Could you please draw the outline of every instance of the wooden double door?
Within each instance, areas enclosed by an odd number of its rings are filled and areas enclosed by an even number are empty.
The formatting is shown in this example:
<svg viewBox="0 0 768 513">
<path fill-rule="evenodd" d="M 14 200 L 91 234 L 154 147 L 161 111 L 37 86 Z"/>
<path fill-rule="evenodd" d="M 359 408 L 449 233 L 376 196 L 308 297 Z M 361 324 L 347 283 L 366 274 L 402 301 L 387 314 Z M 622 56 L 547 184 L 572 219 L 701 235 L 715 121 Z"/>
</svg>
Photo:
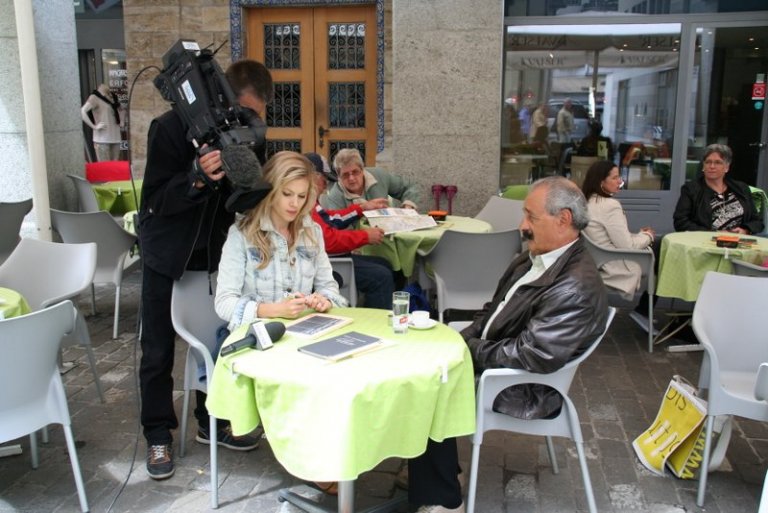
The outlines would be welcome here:
<svg viewBox="0 0 768 513">
<path fill-rule="evenodd" d="M 247 36 L 246 56 L 264 63 L 271 72 L 275 86 L 275 98 L 267 107 L 268 156 L 282 150 L 303 152 L 314 151 L 331 159 L 341 148 L 356 148 L 360 150 L 367 165 L 373 165 L 376 153 L 377 129 L 377 54 L 376 14 L 374 5 L 345 7 L 249 8 L 245 13 Z"/>
</svg>

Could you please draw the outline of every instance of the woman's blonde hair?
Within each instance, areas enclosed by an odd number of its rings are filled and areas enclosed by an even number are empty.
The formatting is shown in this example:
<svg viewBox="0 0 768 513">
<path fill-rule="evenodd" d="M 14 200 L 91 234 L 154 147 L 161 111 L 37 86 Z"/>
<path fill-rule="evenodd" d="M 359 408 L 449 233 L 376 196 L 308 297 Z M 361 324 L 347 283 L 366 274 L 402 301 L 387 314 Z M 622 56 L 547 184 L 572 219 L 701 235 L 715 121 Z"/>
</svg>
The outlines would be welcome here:
<svg viewBox="0 0 768 513">
<path fill-rule="evenodd" d="M 314 171 L 313 164 L 304 156 L 298 153 L 290 151 L 282 151 L 269 158 L 263 169 L 263 179 L 273 187 L 268 195 L 255 207 L 246 212 L 238 222 L 238 226 L 244 234 L 246 240 L 257 248 L 261 255 L 261 262 L 257 268 L 263 269 L 268 265 L 272 257 L 273 249 L 268 232 L 261 230 L 261 221 L 269 218 L 277 197 L 290 182 L 300 179 L 305 179 L 308 184 L 308 192 L 305 204 L 301 208 L 296 218 L 288 225 L 291 238 L 289 250 L 294 248 L 304 224 L 304 220 L 314 206 L 316 199 L 316 192 L 312 175 Z M 305 234 L 312 243 L 316 243 L 310 229 Z"/>
</svg>

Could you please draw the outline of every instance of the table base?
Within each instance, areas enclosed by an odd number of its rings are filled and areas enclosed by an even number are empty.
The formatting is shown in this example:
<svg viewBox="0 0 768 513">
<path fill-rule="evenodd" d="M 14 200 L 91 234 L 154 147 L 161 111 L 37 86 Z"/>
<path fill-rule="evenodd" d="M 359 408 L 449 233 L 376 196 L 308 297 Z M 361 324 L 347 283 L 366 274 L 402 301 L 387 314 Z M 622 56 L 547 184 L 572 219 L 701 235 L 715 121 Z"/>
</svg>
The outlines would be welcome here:
<svg viewBox="0 0 768 513">
<path fill-rule="evenodd" d="M 278 492 L 278 500 L 281 502 L 288 502 L 308 513 L 345 513 L 355 513 L 354 504 L 354 481 L 340 481 L 338 488 L 338 504 L 336 510 L 321 505 L 314 501 L 298 494 L 294 492 L 289 488 L 283 489 Z M 407 501 L 407 495 L 402 495 L 375 506 L 373 506 L 357 513 L 390 513 L 400 504 Z"/>
<path fill-rule="evenodd" d="M 669 339 L 673 336 L 692 323 L 692 313 L 688 312 L 682 312 L 678 313 L 667 313 L 671 318 L 659 331 L 653 342 L 655 346 Z M 668 346 L 664 349 L 668 352 L 690 352 L 703 350 L 702 344 L 685 344 Z M 673 324 L 682 317 L 688 317 L 680 325 L 672 329 Z"/>
</svg>

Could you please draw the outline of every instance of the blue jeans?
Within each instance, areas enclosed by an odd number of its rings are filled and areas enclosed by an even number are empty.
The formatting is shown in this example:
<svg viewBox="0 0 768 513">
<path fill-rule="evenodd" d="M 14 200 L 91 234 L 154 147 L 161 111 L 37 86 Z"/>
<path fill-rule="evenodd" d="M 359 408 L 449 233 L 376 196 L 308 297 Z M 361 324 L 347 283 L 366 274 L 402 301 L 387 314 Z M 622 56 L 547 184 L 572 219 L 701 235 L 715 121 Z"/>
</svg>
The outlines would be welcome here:
<svg viewBox="0 0 768 513">
<path fill-rule="evenodd" d="M 369 308 L 392 309 L 392 294 L 395 289 L 393 273 L 391 266 L 386 259 L 380 257 L 359 255 L 351 255 L 354 265 L 355 279 L 358 291 L 364 295 L 364 303 L 362 306 Z"/>
</svg>

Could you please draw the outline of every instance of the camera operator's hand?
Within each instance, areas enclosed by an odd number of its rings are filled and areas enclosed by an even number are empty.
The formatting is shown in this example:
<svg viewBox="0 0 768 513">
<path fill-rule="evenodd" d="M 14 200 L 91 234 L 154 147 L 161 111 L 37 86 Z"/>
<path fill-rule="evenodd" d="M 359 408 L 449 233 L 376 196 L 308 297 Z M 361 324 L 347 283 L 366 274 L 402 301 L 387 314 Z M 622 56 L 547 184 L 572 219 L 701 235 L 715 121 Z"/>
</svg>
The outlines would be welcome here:
<svg viewBox="0 0 768 513">
<path fill-rule="evenodd" d="M 221 150 L 214 150 L 206 151 L 208 144 L 202 146 L 201 154 L 196 161 L 199 167 L 206 176 L 208 180 L 215 182 L 224 178 L 225 174 L 222 168 L 221 154 Z M 194 186 L 198 189 L 205 187 L 205 183 L 201 180 L 197 180 Z"/>
</svg>

